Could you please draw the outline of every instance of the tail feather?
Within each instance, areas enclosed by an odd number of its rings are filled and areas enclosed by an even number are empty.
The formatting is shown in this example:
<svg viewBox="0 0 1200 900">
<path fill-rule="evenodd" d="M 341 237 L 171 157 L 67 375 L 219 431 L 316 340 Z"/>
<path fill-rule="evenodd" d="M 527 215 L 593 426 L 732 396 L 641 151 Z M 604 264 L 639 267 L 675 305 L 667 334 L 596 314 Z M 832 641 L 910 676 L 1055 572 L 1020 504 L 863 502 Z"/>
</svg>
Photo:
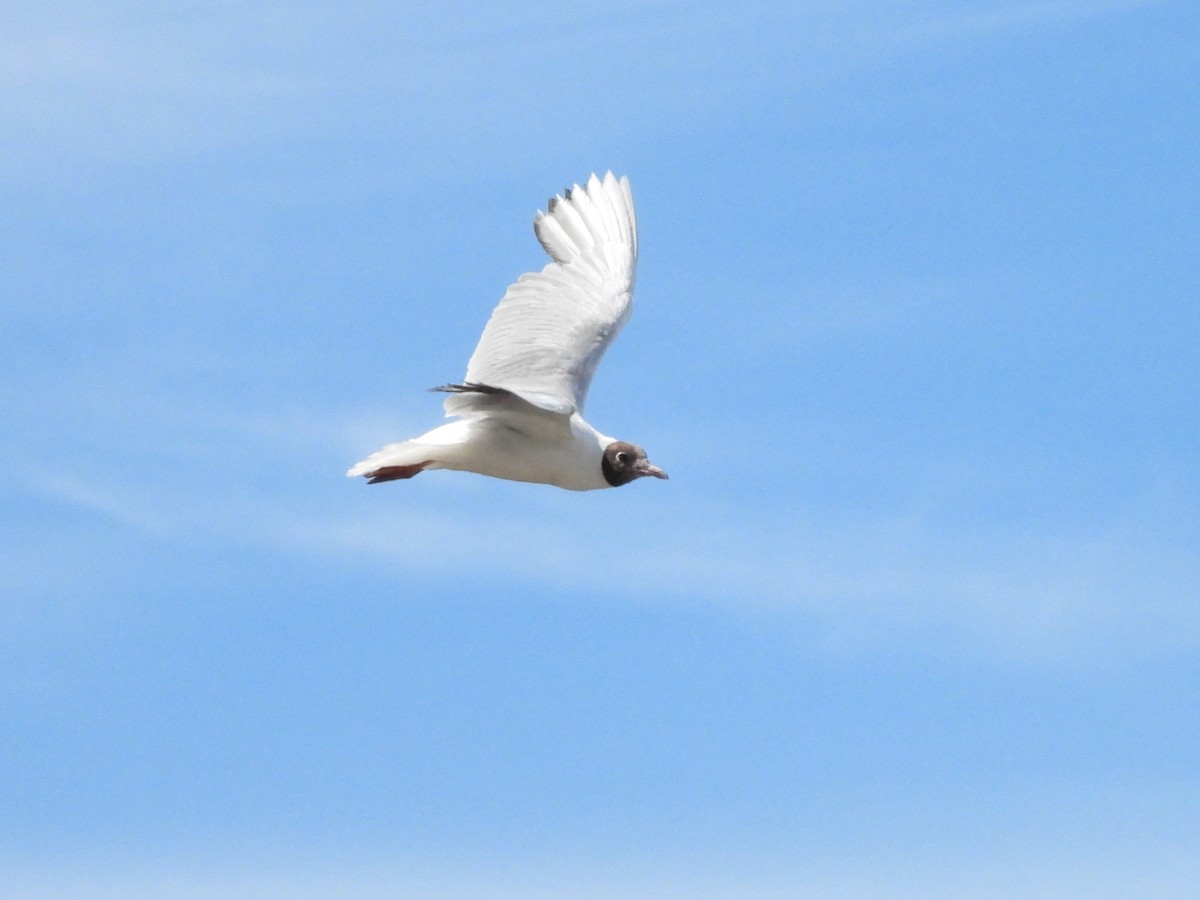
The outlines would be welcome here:
<svg viewBox="0 0 1200 900">
<path fill-rule="evenodd" d="M 387 446 L 351 467 L 346 473 L 347 477 L 367 476 L 369 483 L 411 478 L 426 468 L 435 464 L 436 448 L 414 441 L 407 441 Z"/>
<path fill-rule="evenodd" d="M 460 458 L 462 446 L 470 441 L 474 419 L 460 418 L 439 426 L 416 438 L 388 445 L 351 467 L 346 473 L 348 477 L 367 476 L 371 483 L 400 479 L 410 478 L 426 468 L 454 468 L 456 460 Z M 478 396 L 474 391 L 478 389 L 472 386 L 464 397 Z"/>
</svg>

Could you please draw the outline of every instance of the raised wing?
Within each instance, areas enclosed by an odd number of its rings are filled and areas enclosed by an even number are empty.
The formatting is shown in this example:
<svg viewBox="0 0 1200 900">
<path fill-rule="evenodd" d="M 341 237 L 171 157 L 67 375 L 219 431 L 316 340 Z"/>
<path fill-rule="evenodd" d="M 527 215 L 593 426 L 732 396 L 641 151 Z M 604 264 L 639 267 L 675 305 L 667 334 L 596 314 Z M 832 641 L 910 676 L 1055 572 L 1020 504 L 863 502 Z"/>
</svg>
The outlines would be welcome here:
<svg viewBox="0 0 1200 900">
<path fill-rule="evenodd" d="M 539 212 L 534 221 L 535 235 L 554 261 L 539 272 L 522 275 L 507 291 L 493 312 L 467 368 L 465 383 L 502 388 L 545 410 L 567 415 L 583 408 L 592 378 L 600 359 L 631 313 L 637 254 L 636 220 L 629 181 L 607 172 L 603 180 L 592 174 L 585 187 L 576 186 L 549 201 L 547 213 Z M 461 414 L 467 405 L 463 396 L 452 396 L 446 400 L 447 414 Z"/>
</svg>

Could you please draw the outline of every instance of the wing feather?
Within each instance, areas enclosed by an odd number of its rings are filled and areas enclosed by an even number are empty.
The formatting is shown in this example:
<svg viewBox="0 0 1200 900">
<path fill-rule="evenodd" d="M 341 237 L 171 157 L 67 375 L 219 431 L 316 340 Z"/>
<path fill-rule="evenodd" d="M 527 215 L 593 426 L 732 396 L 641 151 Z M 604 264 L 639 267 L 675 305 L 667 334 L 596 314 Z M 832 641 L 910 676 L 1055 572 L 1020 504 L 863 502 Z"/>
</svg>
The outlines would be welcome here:
<svg viewBox="0 0 1200 900">
<path fill-rule="evenodd" d="M 493 312 L 467 368 L 465 382 L 503 388 L 544 409 L 565 414 L 582 409 L 595 369 L 610 343 L 630 316 L 636 272 L 636 221 L 629 182 L 608 172 L 603 180 L 592 174 L 585 187 L 576 186 L 549 201 L 546 212 L 538 212 L 534 222 L 535 235 L 553 261 L 539 272 L 524 274 L 511 286 Z M 448 397 L 447 412 L 463 407 Z"/>
</svg>

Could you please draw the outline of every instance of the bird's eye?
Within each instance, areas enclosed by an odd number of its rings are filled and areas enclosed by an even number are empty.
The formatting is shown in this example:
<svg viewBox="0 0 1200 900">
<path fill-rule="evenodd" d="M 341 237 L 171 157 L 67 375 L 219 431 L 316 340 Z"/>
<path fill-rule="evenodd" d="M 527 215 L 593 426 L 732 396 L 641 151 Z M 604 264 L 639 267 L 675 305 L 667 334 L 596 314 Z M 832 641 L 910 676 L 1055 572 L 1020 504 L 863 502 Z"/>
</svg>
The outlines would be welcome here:
<svg viewBox="0 0 1200 900">
<path fill-rule="evenodd" d="M 631 460 L 631 457 L 629 453 L 624 451 L 620 451 L 615 455 L 616 462 L 622 465 L 628 465 Z"/>
</svg>

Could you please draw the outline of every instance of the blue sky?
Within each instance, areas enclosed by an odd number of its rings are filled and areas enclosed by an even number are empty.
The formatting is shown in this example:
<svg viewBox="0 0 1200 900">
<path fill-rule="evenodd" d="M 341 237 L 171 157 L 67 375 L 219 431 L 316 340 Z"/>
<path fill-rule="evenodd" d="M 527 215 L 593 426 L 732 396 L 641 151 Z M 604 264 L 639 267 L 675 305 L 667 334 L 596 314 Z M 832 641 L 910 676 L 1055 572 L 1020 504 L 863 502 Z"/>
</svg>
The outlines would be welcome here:
<svg viewBox="0 0 1200 900">
<path fill-rule="evenodd" d="M 26 897 L 625 896 L 1196 896 L 1200 817 L 1200 265 L 1200 17 L 1188 2 L 862 2 L 835 3 L 263 4 L 14 3 L 0 13 L 0 342 L 4 433 L 0 509 L 0 894 Z M 341 475 L 367 452 L 438 423 L 441 400 L 423 389 L 459 378 L 489 312 L 512 278 L 544 264 L 530 221 L 548 195 L 607 167 L 631 177 L 641 226 L 637 309 L 594 381 L 587 416 L 602 431 L 643 444 L 672 480 L 582 495 L 443 472 L 370 489 Z"/>
</svg>

